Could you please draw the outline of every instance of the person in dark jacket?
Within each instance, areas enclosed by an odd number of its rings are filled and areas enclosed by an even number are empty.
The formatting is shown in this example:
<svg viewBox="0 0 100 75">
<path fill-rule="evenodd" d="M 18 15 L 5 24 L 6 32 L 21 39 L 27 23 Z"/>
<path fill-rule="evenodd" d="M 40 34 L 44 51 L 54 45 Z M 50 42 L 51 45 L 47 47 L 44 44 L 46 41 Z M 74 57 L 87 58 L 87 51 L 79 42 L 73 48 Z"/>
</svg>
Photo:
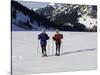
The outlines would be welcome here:
<svg viewBox="0 0 100 75">
<path fill-rule="evenodd" d="M 41 31 L 43 32 L 38 35 L 38 39 L 40 40 L 41 47 L 43 56 L 47 56 L 46 50 L 47 40 L 49 40 L 49 36 L 48 36 L 46 32 L 45 34 L 45 29 L 44 29 Z"/>
<path fill-rule="evenodd" d="M 59 56 L 60 54 L 60 49 L 61 43 L 61 39 L 63 39 L 63 35 L 59 33 L 59 30 L 56 30 L 56 34 L 52 37 L 55 42 L 56 46 L 56 54 L 54 55 Z"/>
</svg>

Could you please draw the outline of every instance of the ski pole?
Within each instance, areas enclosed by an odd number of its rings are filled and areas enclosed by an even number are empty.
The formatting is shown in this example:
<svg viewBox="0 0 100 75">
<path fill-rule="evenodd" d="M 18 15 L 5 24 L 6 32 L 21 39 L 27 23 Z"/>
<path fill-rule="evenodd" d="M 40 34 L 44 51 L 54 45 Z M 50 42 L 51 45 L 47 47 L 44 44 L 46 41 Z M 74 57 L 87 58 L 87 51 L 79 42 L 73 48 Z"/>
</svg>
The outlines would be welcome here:
<svg viewBox="0 0 100 75">
<path fill-rule="evenodd" d="M 48 41 L 48 51 L 47 49 L 48 53 L 46 54 L 50 55 L 50 51 L 49 50 L 50 50 L 49 43 L 49 39 Z"/>
<path fill-rule="evenodd" d="M 54 43 L 52 39 L 52 56 L 54 52 Z"/>
<path fill-rule="evenodd" d="M 61 53 L 63 54 L 63 42 L 62 40 L 61 46 L 61 50 L 62 52 Z"/>
<path fill-rule="evenodd" d="M 37 55 L 38 57 L 38 53 L 39 45 L 39 40 L 37 40 Z"/>
</svg>

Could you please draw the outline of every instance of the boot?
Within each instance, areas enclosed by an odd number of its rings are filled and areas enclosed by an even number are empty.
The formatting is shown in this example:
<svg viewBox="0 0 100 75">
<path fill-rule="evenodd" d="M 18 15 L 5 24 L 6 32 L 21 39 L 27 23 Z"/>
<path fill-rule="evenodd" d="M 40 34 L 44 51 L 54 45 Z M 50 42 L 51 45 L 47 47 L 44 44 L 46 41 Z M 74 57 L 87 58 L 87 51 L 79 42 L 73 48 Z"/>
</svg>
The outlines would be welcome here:
<svg viewBox="0 0 100 75">
<path fill-rule="evenodd" d="M 44 51 L 44 56 L 47 56 L 46 51 Z"/>
</svg>

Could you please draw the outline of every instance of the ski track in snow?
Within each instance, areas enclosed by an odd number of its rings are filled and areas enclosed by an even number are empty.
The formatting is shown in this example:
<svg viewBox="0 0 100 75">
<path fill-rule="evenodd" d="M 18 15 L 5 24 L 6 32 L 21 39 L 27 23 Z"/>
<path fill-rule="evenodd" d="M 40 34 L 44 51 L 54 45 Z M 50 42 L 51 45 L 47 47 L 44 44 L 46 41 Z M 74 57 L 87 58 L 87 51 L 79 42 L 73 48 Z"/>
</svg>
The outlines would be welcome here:
<svg viewBox="0 0 100 75">
<path fill-rule="evenodd" d="M 62 41 L 63 43 L 61 47 L 61 56 L 54 56 L 55 52 L 55 46 L 53 40 L 52 42 L 52 37 L 55 32 L 47 32 L 50 37 L 50 40 L 48 41 L 47 48 L 48 57 L 42 57 L 41 54 L 41 49 L 39 43 L 38 39 L 37 41 L 37 35 L 41 32 L 37 31 L 17 31 L 19 32 L 13 31 L 12 34 L 12 67 L 13 75 L 30 75 L 36 73 L 42 73 L 59 72 L 72 71 L 87 70 L 91 70 L 96 69 L 96 62 L 97 38 L 97 33 L 93 32 L 60 32 L 63 34 L 64 38 Z M 37 54 L 37 50 L 38 48 L 38 52 Z M 53 45 L 53 49 L 52 47 Z"/>
</svg>

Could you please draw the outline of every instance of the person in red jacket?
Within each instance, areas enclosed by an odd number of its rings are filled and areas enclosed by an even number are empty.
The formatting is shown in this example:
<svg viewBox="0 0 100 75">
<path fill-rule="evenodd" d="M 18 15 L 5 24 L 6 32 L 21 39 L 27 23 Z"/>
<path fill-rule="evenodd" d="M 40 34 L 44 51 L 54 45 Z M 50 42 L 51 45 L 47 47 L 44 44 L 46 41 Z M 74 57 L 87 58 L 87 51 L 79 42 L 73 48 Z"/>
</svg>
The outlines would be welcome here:
<svg viewBox="0 0 100 75">
<path fill-rule="evenodd" d="M 56 30 L 56 34 L 52 37 L 55 42 L 56 46 L 56 54 L 54 55 L 59 56 L 60 54 L 60 49 L 61 43 L 61 39 L 63 39 L 63 35 L 59 33 L 59 30 Z"/>
</svg>

